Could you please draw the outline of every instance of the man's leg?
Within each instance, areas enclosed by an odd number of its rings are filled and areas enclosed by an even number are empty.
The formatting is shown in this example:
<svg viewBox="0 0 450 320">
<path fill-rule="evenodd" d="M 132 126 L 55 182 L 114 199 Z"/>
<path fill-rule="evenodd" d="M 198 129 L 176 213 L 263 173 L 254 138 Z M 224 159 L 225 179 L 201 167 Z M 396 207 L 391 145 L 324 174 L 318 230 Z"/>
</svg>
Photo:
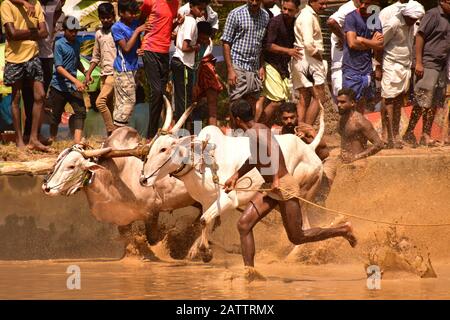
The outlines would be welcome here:
<svg viewBox="0 0 450 320">
<path fill-rule="evenodd" d="M 126 72 L 115 72 L 114 77 L 114 84 L 115 106 L 113 114 L 114 125 L 117 127 L 127 126 L 133 112 L 134 107 L 136 103 L 136 89 L 135 74 L 131 70 Z"/>
<path fill-rule="evenodd" d="M 181 116 L 184 112 L 186 106 L 187 98 L 186 100 L 187 78 L 185 75 L 185 66 L 178 58 L 173 58 L 171 62 L 171 69 L 172 73 L 173 85 L 175 100 L 175 105 L 174 120 L 177 121 Z"/>
<path fill-rule="evenodd" d="M 437 110 L 437 108 L 444 107 L 445 97 L 446 74 L 440 74 L 440 79 L 437 80 L 437 83 L 433 93 L 431 101 L 430 108 L 424 111 L 423 120 L 424 118 L 423 134 L 421 140 L 425 145 L 430 146 L 434 146 L 435 142 L 431 137 L 431 133 L 432 127 Z M 445 77 L 441 76 L 444 75 Z"/>
<path fill-rule="evenodd" d="M 163 104 L 163 96 L 165 92 L 168 79 L 169 69 L 169 54 L 160 54 L 148 51 L 145 51 L 143 58 L 145 74 L 146 74 L 147 81 L 150 87 L 150 99 L 149 126 L 147 138 L 153 138 L 156 134 L 158 130 L 159 122 Z"/>
<path fill-rule="evenodd" d="M 46 104 L 49 108 L 48 113 L 49 111 L 50 127 L 50 140 L 55 141 L 57 136 L 59 123 L 61 122 L 61 117 L 64 111 L 64 108 L 67 102 L 67 101 L 63 93 L 52 87 L 50 87 L 48 96 Z"/>
<path fill-rule="evenodd" d="M 312 103 L 312 89 L 310 88 L 299 88 L 298 90 L 299 96 L 299 100 L 297 104 L 297 108 L 298 122 L 305 122 L 306 116 L 306 110 L 308 106 Z"/>
<path fill-rule="evenodd" d="M 256 122 L 260 122 L 264 109 L 265 96 L 261 96 L 256 103 L 254 112 L 255 116 L 255 120 Z"/>
<path fill-rule="evenodd" d="M 112 117 L 111 112 L 111 106 L 107 104 L 112 101 L 112 97 L 114 92 L 114 78 L 111 74 L 102 78 L 102 85 L 100 93 L 96 101 L 96 106 L 100 112 L 104 121 L 108 136 L 110 135 L 115 128 Z"/>
<path fill-rule="evenodd" d="M 313 125 L 316 120 L 319 113 L 320 108 L 319 101 L 322 105 L 324 105 L 325 97 L 325 88 L 323 84 L 319 85 L 312 87 L 313 96 L 312 100 L 310 104 L 307 108 L 305 119 L 305 123 L 312 125 Z"/>
<path fill-rule="evenodd" d="M 384 102 L 382 106 L 382 120 L 385 124 L 386 125 L 387 137 L 387 148 L 390 149 L 394 148 L 394 136 L 393 129 L 394 107 L 394 103 L 395 99 L 393 98 L 383 98 Z"/>
<path fill-rule="evenodd" d="M 39 140 L 39 135 L 42 118 L 45 95 L 43 82 L 34 80 L 32 81 L 34 104 L 33 102 L 32 124 L 30 137 L 29 142 L 29 146 L 34 149 L 42 151 L 49 151 L 49 148 L 43 145 Z"/>
<path fill-rule="evenodd" d="M 71 93 L 66 93 L 68 100 L 72 107 L 75 113 L 72 117 L 74 117 L 74 143 L 80 143 L 82 138 L 84 123 L 86 116 L 86 108 L 84 102 L 83 96 L 81 92 L 75 92 Z"/>
<path fill-rule="evenodd" d="M 207 101 L 209 118 L 208 120 L 208 124 L 217 126 L 217 107 L 218 93 L 216 90 L 212 89 L 207 89 L 206 92 Z"/>
<path fill-rule="evenodd" d="M 26 119 L 25 120 L 25 124 L 23 133 L 24 141 L 28 142 L 30 137 L 32 124 L 33 112 L 34 96 L 32 83 L 29 81 L 25 81 L 22 90 L 22 97 Z"/>
<path fill-rule="evenodd" d="M 12 100 L 11 107 L 12 113 L 13 125 L 16 135 L 16 144 L 18 148 L 24 148 L 25 146 L 23 140 L 21 124 L 21 114 L 19 105 L 22 86 L 23 82 L 22 80 L 17 80 L 12 86 Z"/>
<path fill-rule="evenodd" d="M 433 144 L 434 141 L 431 138 L 431 130 L 437 108 L 433 106 L 429 108 L 428 108 L 423 111 L 423 127 L 422 136 L 420 140 L 420 143 L 425 145 L 427 146 Z"/>
<path fill-rule="evenodd" d="M 394 143 L 396 148 L 402 148 L 403 146 L 400 136 L 401 111 L 404 106 L 405 96 L 404 92 L 397 97 L 395 103 L 394 101 L 393 118 L 393 129 Z"/>
<path fill-rule="evenodd" d="M 266 107 L 264 110 L 262 118 L 260 118 L 260 122 L 265 124 L 269 126 L 273 123 L 273 117 L 276 111 L 278 110 L 282 103 L 281 101 L 270 101 L 270 102 Z"/>
<path fill-rule="evenodd" d="M 289 239 L 293 244 L 297 245 L 310 242 L 314 242 L 336 237 L 344 237 L 349 242 L 352 247 L 356 246 L 357 242 L 350 223 L 346 223 L 334 228 L 312 228 L 305 230 L 302 229 L 302 214 L 300 205 L 298 199 L 291 199 L 287 201 L 280 201 L 279 204 L 284 226 Z"/>
<path fill-rule="evenodd" d="M 260 192 L 250 202 L 238 221 L 237 225 L 240 236 L 242 254 L 245 266 L 254 266 L 255 246 L 253 232 L 253 227 L 262 219 L 278 204 L 277 201 L 268 197 L 264 197 Z"/>
<path fill-rule="evenodd" d="M 449 125 L 450 97 L 450 92 L 449 87 L 450 89 L 450 84 L 448 84 L 448 88 L 447 92 L 446 101 L 444 105 L 444 113 L 443 111 L 444 121 L 442 131 L 442 135 L 441 133 L 442 138 L 441 143 L 444 145 L 448 143 L 449 143 L 448 130 L 449 132 Z"/>
</svg>

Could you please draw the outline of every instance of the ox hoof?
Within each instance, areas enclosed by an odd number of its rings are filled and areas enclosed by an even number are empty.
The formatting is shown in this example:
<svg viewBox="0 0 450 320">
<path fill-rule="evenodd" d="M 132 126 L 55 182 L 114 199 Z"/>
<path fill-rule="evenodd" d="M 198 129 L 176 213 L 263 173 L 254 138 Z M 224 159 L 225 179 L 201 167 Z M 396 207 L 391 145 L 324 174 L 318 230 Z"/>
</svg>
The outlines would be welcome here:
<svg viewBox="0 0 450 320">
<path fill-rule="evenodd" d="M 211 261 L 213 257 L 212 250 L 208 248 L 200 248 L 200 250 L 199 250 L 201 258 L 204 263 L 207 263 Z"/>
</svg>

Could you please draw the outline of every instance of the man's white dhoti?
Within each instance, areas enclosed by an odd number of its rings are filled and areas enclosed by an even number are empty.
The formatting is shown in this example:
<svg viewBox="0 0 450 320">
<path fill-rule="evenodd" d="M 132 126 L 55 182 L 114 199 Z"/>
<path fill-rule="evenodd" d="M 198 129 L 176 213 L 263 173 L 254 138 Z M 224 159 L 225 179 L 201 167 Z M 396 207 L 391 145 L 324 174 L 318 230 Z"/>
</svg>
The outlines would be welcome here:
<svg viewBox="0 0 450 320">
<path fill-rule="evenodd" d="M 411 71 L 410 67 L 407 67 L 398 63 L 389 63 L 386 61 L 384 61 L 383 68 L 383 74 L 381 84 L 381 94 L 383 98 L 394 98 L 405 92 L 409 89 L 411 76 Z"/>
</svg>

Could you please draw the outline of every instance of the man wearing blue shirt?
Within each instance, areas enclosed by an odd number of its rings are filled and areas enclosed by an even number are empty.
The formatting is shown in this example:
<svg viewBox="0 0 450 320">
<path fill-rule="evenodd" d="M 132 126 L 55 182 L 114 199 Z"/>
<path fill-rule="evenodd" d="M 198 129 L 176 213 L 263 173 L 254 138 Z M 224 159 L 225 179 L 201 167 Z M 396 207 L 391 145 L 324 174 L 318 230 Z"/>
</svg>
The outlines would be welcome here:
<svg viewBox="0 0 450 320">
<path fill-rule="evenodd" d="M 77 79 L 77 69 L 84 73 L 86 72 L 80 61 L 80 44 L 77 40 L 77 33 L 80 28 L 78 20 L 74 17 L 68 15 L 64 20 L 63 24 L 64 36 L 55 43 L 54 62 L 54 71 L 50 85 L 50 89 L 47 101 L 47 105 L 50 109 L 50 118 L 51 122 L 50 127 L 51 140 L 55 140 L 57 135 L 59 123 L 66 104 L 70 103 L 74 111 L 73 117 L 74 140 L 75 143 L 80 143 L 86 115 L 86 110 L 82 93 L 86 89 L 86 85 Z"/>
<path fill-rule="evenodd" d="M 138 67 L 138 56 L 137 51 L 140 46 L 140 33 L 146 30 L 145 24 L 139 26 L 137 17 L 139 6 L 135 0 L 120 0 L 118 4 L 118 8 L 120 20 L 113 25 L 111 30 L 117 51 L 116 57 L 113 65 L 114 69 L 114 82 L 115 104 L 113 115 L 114 124 L 116 127 L 127 126 L 136 102 L 136 83 L 135 78 Z"/>
<path fill-rule="evenodd" d="M 381 49 L 383 51 L 384 39 L 380 29 L 381 25 L 380 23 L 377 29 L 376 23 L 374 31 L 369 28 L 371 23 L 376 22 L 376 20 L 371 21 L 372 12 L 368 11 L 369 7 L 380 2 L 376 0 L 362 0 L 360 7 L 346 16 L 344 23 L 344 31 L 346 40 L 344 44 L 342 69 L 343 73 L 343 88 L 352 89 L 356 94 L 357 110 L 363 113 L 366 100 L 372 98 L 371 85 L 373 78 L 373 72 L 372 57 L 378 53 L 379 59 L 381 59 Z M 380 72 L 376 77 L 381 79 L 381 74 L 381 70 L 377 70 Z"/>
</svg>

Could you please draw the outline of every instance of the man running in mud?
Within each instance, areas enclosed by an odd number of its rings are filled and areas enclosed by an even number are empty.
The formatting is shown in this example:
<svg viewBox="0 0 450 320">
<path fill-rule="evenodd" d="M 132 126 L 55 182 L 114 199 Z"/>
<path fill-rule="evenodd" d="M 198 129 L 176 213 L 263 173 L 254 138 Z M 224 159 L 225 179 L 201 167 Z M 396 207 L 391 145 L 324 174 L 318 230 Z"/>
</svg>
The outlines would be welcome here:
<svg viewBox="0 0 450 320">
<path fill-rule="evenodd" d="M 251 154 L 249 158 L 236 173 L 225 182 L 224 187 L 226 193 L 234 189 L 239 178 L 254 168 L 257 168 L 267 183 L 272 185 L 272 191 L 267 194 L 257 193 L 247 207 L 238 222 L 238 228 L 240 235 L 242 253 L 248 280 L 254 280 L 262 277 L 254 269 L 255 244 L 252 229 L 261 220 L 274 208 L 279 205 L 285 229 L 289 239 L 293 244 L 297 245 L 309 242 L 319 241 L 340 236 L 348 240 L 351 246 L 355 246 L 357 242 L 350 223 L 346 223 L 334 228 L 313 228 L 306 230 L 302 230 L 302 213 L 299 201 L 295 196 L 300 194 L 299 185 L 295 179 L 288 173 L 283 155 L 280 147 L 267 126 L 254 121 L 253 109 L 247 101 L 240 99 L 231 106 L 231 117 L 235 127 L 244 130 L 249 139 Z"/>
<path fill-rule="evenodd" d="M 356 105 L 355 92 L 351 89 L 341 89 L 338 93 L 337 101 L 339 112 L 341 116 L 338 129 L 339 133 L 341 136 L 341 155 L 344 163 L 349 163 L 375 154 L 383 148 L 383 143 L 378 134 L 373 127 L 370 121 L 364 117 L 361 113 L 356 110 Z M 372 145 L 368 146 L 366 141 L 370 141 Z"/>
</svg>

